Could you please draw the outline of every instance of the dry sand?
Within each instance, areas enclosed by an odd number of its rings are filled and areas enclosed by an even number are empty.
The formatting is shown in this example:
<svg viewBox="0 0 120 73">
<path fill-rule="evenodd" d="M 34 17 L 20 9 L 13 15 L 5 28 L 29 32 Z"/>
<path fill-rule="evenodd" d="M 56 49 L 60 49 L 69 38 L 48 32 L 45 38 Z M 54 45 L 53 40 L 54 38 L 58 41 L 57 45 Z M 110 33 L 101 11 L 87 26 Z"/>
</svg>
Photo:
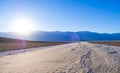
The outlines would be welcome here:
<svg viewBox="0 0 120 73">
<path fill-rule="evenodd" d="M 0 57 L 0 73 L 120 73 L 120 47 L 110 46 L 98 44 L 93 44 L 85 42 L 80 42 L 82 43 L 73 43 L 61 45 L 54 46 L 50 47 L 46 47 L 45 49 L 39 49 L 13 55 L 3 56 Z"/>
</svg>

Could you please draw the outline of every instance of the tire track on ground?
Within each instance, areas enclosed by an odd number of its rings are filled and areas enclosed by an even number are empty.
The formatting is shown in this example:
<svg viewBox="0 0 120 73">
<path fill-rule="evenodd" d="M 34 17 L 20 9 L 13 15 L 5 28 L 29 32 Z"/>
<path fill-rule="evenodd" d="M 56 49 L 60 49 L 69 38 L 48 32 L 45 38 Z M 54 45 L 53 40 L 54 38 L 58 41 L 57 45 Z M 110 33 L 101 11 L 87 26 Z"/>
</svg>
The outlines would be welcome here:
<svg viewBox="0 0 120 73">
<path fill-rule="evenodd" d="M 87 49 L 86 53 L 82 56 L 81 56 L 80 60 L 81 58 L 80 63 L 82 71 L 82 73 L 93 73 L 91 65 L 92 65 L 92 62 L 90 54 L 91 56 L 91 50 L 89 49 L 84 45 L 84 48 Z"/>
</svg>

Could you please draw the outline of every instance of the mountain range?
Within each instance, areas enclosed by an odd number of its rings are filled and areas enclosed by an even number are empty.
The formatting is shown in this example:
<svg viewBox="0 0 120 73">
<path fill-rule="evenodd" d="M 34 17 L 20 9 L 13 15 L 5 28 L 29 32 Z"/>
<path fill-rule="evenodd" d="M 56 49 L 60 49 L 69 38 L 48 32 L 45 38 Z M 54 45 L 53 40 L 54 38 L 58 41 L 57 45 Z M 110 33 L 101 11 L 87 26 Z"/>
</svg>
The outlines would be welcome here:
<svg viewBox="0 0 120 73">
<path fill-rule="evenodd" d="M 35 32 L 28 36 L 17 35 L 11 32 L 7 33 L 2 33 L 1 31 L 0 36 L 0 37 L 11 38 L 17 39 L 21 39 L 35 41 L 40 41 L 55 42 L 65 42 L 80 41 L 120 41 L 120 33 L 110 33 L 112 34 L 108 33 L 99 33 L 95 32 L 83 31 L 75 32 L 71 32 L 67 31 L 69 32 L 54 31 L 49 32 L 47 31 L 40 31 L 38 32 L 39 31 Z"/>
</svg>

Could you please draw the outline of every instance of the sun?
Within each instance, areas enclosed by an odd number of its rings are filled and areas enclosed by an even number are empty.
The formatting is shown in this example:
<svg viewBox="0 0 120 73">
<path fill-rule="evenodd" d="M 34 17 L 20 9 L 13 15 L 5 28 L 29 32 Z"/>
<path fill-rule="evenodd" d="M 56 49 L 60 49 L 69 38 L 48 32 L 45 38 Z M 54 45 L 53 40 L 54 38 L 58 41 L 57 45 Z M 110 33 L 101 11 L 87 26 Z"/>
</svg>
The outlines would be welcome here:
<svg viewBox="0 0 120 73">
<path fill-rule="evenodd" d="M 11 25 L 12 23 L 11 27 L 13 32 L 19 35 L 27 35 L 32 33 L 34 29 L 33 22 L 28 18 L 21 16 L 23 17 L 20 17 L 13 19 Z"/>
</svg>

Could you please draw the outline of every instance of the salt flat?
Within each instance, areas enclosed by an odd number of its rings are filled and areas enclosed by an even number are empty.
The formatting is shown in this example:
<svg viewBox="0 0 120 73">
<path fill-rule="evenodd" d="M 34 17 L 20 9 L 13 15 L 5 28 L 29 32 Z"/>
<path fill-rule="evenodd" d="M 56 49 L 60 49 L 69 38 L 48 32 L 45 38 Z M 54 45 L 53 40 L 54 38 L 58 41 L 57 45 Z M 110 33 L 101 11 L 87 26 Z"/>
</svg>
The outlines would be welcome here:
<svg viewBox="0 0 120 73">
<path fill-rule="evenodd" d="M 120 73 L 120 47 L 110 46 L 98 44 L 93 44 L 85 42 L 80 42 L 82 43 L 73 43 L 61 45 L 54 46 L 48 47 L 44 47 L 44 49 L 35 48 L 37 49 L 35 50 L 29 51 L 22 53 L 20 53 L 16 54 L 16 53 L 11 55 L 7 54 L 7 56 L 3 56 L 3 55 L 0 57 L 0 73 Z M 3 54 L 3 52 L 1 53 Z"/>
</svg>

